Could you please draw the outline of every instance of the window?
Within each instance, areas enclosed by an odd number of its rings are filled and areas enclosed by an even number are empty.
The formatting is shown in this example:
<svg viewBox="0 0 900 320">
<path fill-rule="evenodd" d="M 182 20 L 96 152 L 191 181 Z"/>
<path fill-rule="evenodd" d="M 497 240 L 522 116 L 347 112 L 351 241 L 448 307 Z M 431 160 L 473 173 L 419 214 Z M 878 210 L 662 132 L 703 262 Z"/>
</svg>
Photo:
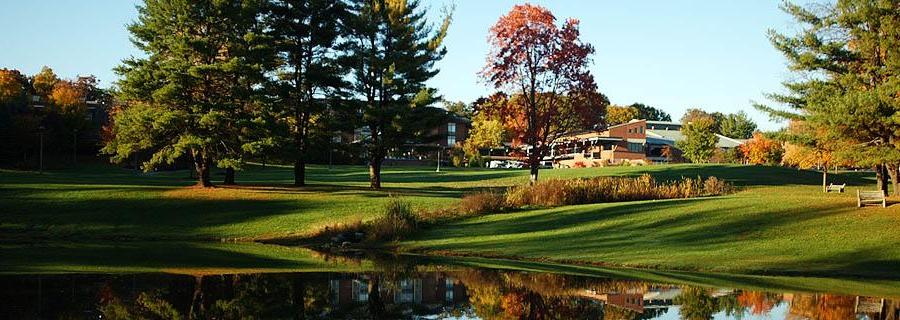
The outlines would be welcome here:
<svg viewBox="0 0 900 320">
<path fill-rule="evenodd" d="M 456 123 L 447 123 L 447 146 L 452 146 L 456 144 Z"/>
<path fill-rule="evenodd" d="M 631 152 L 643 152 L 643 145 L 640 143 L 628 143 L 628 150 Z"/>
<path fill-rule="evenodd" d="M 639 132 L 643 134 L 644 132 L 644 127 L 639 127 L 640 132 L 639 130 Z"/>
</svg>

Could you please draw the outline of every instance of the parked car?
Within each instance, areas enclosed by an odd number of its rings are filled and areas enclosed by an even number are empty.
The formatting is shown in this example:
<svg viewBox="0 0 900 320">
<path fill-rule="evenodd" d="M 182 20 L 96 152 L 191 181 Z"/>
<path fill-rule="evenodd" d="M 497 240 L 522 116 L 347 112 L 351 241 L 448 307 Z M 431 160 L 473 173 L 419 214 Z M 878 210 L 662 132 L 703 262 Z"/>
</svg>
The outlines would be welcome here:
<svg viewBox="0 0 900 320">
<path fill-rule="evenodd" d="M 507 168 L 507 164 L 506 161 L 502 160 L 493 160 L 488 162 L 488 168 L 495 168 L 493 169 L 502 168 Z"/>
<path fill-rule="evenodd" d="M 521 161 L 508 161 L 507 164 L 507 168 L 513 168 L 517 169 L 524 168 L 526 167 L 526 163 Z"/>
</svg>

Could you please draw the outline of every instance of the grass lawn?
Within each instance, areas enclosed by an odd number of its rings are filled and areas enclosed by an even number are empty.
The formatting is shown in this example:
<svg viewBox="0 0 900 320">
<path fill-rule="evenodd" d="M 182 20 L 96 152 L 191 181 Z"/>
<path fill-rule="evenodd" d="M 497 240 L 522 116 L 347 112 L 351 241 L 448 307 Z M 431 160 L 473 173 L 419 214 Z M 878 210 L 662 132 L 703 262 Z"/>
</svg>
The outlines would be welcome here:
<svg viewBox="0 0 900 320">
<path fill-rule="evenodd" d="M 399 245 L 406 250 L 472 255 L 599 263 L 623 266 L 739 273 L 900 278 L 900 207 L 856 209 L 855 194 L 857 189 L 874 189 L 864 174 L 848 173 L 831 176 L 835 181 L 848 183 L 848 192 L 843 194 L 824 194 L 821 190 L 821 177 L 818 173 L 766 167 L 694 166 L 658 166 L 646 169 L 655 175 L 670 177 L 695 172 L 724 178 L 742 187 L 738 193 L 722 197 L 598 204 L 533 210 L 471 218 L 432 228 Z"/>
<path fill-rule="evenodd" d="M 605 175 L 635 175 L 647 172 L 661 179 L 714 175 L 737 184 L 742 190 L 730 196 L 696 199 L 615 203 L 532 210 L 467 219 L 429 229 L 398 245 L 405 250 L 590 262 L 704 271 L 883 277 L 900 278 L 900 207 L 855 209 L 855 189 L 873 189 L 867 174 L 849 173 L 831 176 L 836 183 L 848 182 L 847 194 L 822 194 L 819 173 L 780 168 L 712 165 L 673 165 L 669 166 L 544 170 L 541 178 Z M 326 225 L 375 217 L 390 194 L 401 196 L 420 207 L 434 208 L 453 204 L 463 194 L 482 187 L 512 185 L 527 182 L 526 170 L 443 170 L 440 174 L 429 168 L 384 168 L 384 191 L 369 191 L 365 167 L 344 166 L 329 170 L 322 165 L 309 168 L 309 188 L 288 187 L 292 179 L 290 167 L 252 167 L 238 174 L 239 187 L 204 190 L 187 187 L 193 184 L 186 171 L 145 174 L 96 164 L 69 171 L 43 173 L 0 171 L 0 243 L 25 243 L 39 240 L 60 241 L 121 240 L 265 239 L 302 234 Z"/>
</svg>

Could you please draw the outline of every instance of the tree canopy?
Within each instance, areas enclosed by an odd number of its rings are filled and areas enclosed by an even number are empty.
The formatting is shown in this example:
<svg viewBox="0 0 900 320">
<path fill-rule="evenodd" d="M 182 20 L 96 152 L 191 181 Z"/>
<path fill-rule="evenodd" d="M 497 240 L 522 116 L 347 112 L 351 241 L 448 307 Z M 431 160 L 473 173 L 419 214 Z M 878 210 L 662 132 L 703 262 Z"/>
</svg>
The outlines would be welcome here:
<svg viewBox="0 0 900 320">
<path fill-rule="evenodd" d="M 489 34 L 490 51 L 487 64 L 481 73 L 482 78 L 495 88 L 504 92 L 511 98 L 504 103 L 493 104 L 507 109 L 507 123 L 516 123 L 512 134 L 517 136 L 529 147 L 528 159 L 532 183 L 537 180 L 541 160 L 549 150 L 549 143 L 561 135 L 577 129 L 590 128 L 602 124 L 605 108 L 608 103 L 606 97 L 599 93 L 589 67 L 594 47 L 580 40 L 579 20 L 569 18 L 559 27 L 556 18 L 547 8 L 529 4 L 515 5 L 510 12 L 500 18 L 491 28 Z"/>
</svg>

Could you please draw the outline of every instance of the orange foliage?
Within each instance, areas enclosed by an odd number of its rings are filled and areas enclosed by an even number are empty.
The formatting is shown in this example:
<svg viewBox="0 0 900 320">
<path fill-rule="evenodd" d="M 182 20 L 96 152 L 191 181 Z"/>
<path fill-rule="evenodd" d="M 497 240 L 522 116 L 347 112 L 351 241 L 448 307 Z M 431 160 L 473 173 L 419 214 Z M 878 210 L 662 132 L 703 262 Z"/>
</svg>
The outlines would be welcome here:
<svg viewBox="0 0 900 320">
<path fill-rule="evenodd" d="M 774 299 L 771 295 L 764 292 L 750 291 L 743 291 L 737 298 L 741 306 L 749 308 L 752 314 L 757 315 L 764 315 L 771 311 L 778 303 L 778 299 Z"/>
<path fill-rule="evenodd" d="M 80 111 L 85 105 L 85 92 L 73 83 L 69 81 L 60 81 L 54 86 L 50 96 L 50 101 L 63 112 L 67 113 Z"/>
<path fill-rule="evenodd" d="M 781 158 L 784 151 L 780 142 L 767 138 L 757 131 L 753 136 L 754 137 L 739 147 L 748 163 L 753 164 L 775 164 L 781 161 Z"/>
<path fill-rule="evenodd" d="M 21 95 L 24 88 L 19 79 L 19 75 L 15 70 L 0 69 L 0 103 L 9 101 Z"/>
</svg>

